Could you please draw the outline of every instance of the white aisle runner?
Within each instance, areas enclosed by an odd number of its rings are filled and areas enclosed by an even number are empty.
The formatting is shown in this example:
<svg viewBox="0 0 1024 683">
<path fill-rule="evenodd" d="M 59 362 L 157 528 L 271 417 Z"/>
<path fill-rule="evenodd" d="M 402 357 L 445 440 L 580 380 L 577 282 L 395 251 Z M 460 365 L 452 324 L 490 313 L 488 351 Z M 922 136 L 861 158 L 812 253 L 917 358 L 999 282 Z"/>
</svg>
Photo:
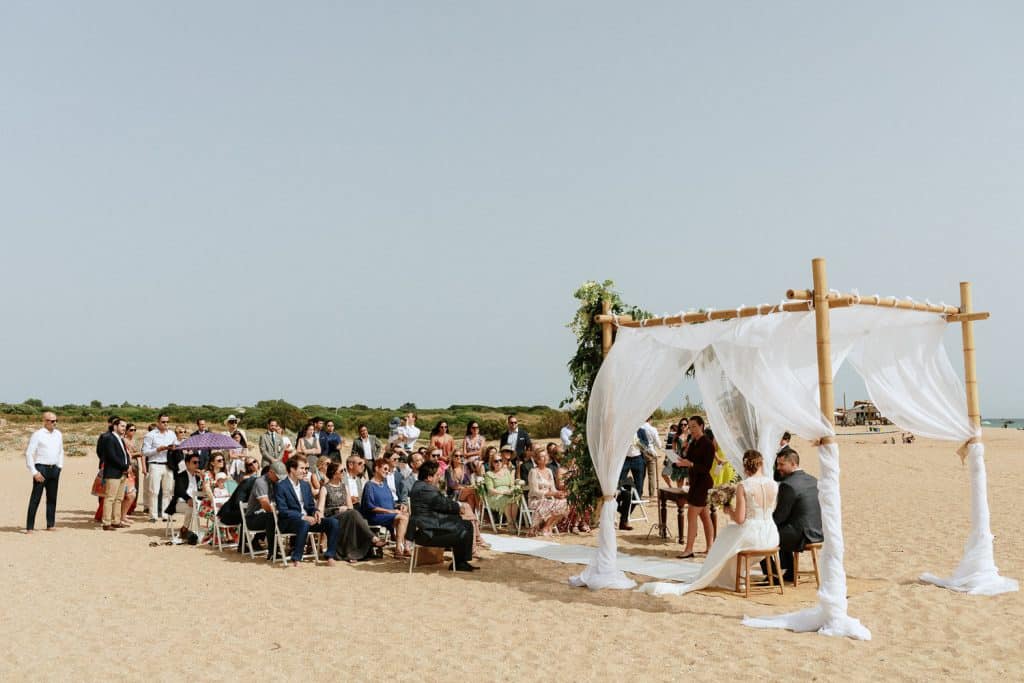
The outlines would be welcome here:
<svg viewBox="0 0 1024 683">
<path fill-rule="evenodd" d="M 596 552 L 596 548 L 582 545 L 549 542 L 528 538 L 482 534 L 483 539 L 497 552 L 527 555 L 564 563 L 577 564 L 588 564 Z M 618 568 L 626 572 L 666 580 L 690 582 L 700 573 L 701 563 L 658 557 L 647 557 L 635 556 L 619 553 L 617 557 Z"/>
</svg>

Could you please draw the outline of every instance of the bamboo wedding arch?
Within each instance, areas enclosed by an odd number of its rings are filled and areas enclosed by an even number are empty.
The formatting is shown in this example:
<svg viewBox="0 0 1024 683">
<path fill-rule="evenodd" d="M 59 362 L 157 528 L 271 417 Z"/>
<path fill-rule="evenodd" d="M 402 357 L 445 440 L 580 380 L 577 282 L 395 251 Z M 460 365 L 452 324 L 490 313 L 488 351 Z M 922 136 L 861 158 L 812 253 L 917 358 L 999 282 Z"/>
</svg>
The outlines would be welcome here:
<svg viewBox="0 0 1024 683">
<path fill-rule="evenodd" d="M 601 444 L 591 456 L 603 474 L 602 487 L 605 499 L 614 488 L 614 468 L 620 444 L 616 443 L 627 431 L 623 425 L 609 427 L 601 422 L 627 422 L 645 401 L 660 401 L 638 386 L 637 366 L 621 371 L 628 359 L 656 357 L 655 347 L 641 345 L 634 335 L 613 364 L 608 362 L 617 328 L 677 327 L 737 319 L 803 313 L 797 328 L 809 330 L 812 311 L 816 347 L 804 346 L 805 390 L 814 396 L 813 373 L 816 358 L 818 406 L 806 402 L 800 415 L 823 420 L 817 434 L 801 434 L 815 440 L 822 468 L 818 497 L 822 504 L 825 541 L 822 556 L 823 571 L 817 607 L 778 617 L 744 620 L 750 626 L 810 631 L 870 640 L 870 631 L 846 613 L 846 583 L 839 484 L 839 454 L 835 436 L 831 310 L 853 307 L 877 307 L 918 313 L 916 318 L 906 319 L 910 329 L 924 324 L 941 354 L 945 389 L 923 389 L 922 399 L 944 391 L 944 406 L 959 413 L 959 427 L 940 428 L 935 438 L 968 440 L 958 453 L 970 461 L 971 497 L 971 529 L 962 561 L 950 579 L 923 573 L 922 580 L 953 590 L 989 595 L 1018 590 L 1017 581 L 1000 577 L 992 559 L 992 537 L 989 525 L 973 322 L 989 319 L 990 313 L 974 311 L 970 282 L 960 282 L 960 306 L 832 291 L 828 287 L 825 259 L 812 259 L 812 289 L 789 289 L 783 303 L 684 313 L 641 320 L 612 313 L 609 300 L 602 301 L 602 312 L 593 318 L 601 326 L 603 363 L 594 385 L 587 428 L 588 442 Z M 609 538 L 599 537 L 598 552 L 590 566 L 569 583 L 592 588 L 626 588 L 636 584 L 615 569 L 615 539 L 612 531 Z M 956 407 L 964 393 L 948 389 L 959 384 L 936 335 L 939 331 L 920 313 L 936 315 L 949 324 L 960 323 L 962 336 L 966 414 Z M 864 320 L 882 321 L 882 338 L 917 343 L 902 331 L 902 315 L 873 314 Z M 756 385 L 750 385 L 762 407 L 777 415 L 781 414 Z M 933 369 L 903 369 L 916 379 L 918 372 L 930 377 Z M 678 354 L 674 358 L 694 358 L 699 346 L 683 346 L 692 355 Z M 889 407 L 897 413 L 904 409 L 889 396 Z M 844 318 L 839 331 L 841 338 L 849 321 Z M 903 396 L 912 396 L 916 388 L 912 384 Z M 692 345 L 701 334 L 687 335 Z M 650 332 L 665 342 L 664 332 Z M 879 375 L 871 374 L 877 391 Z M 851 347 L 841 345 L 840 357 Z M 658 389 L 668 391 L 663 378 Z M 716 350 L 730 353 L 727 345 Z M 619 397 L 618 385 L 627 393 Z M 709 330 L 711 340 L 719 332 Z M 916 419 L 903 415 L 909 423 Z"/>
<path fill-rule="evenodd" d="M 834 395 L 831 366 L 830 309 L 859 305 L 929 312 L 943 315 L 947 322 L 961 324 L 968 415 L 976 428 L 980 428 L 981 419 L 976 366 L 973 322 L 990 318 L 990 312 L 973 312 L 971 282 L 960 282 L 961 306 L 939 305 L 887 297 L 867 297 L 828 291 L 825 258 L 814 258 L 812 262 L 813 290 L 791 289 L 786 292 L 786 298 L 792 301 L 774 305 L 765 305 L 680 314 L 637 321 L 630 316 L 618 316 L 611 314 L 609 301 L 602 301 L 602 312 L 593 319 L 602 326 L 602 355 L 606 357 L 613 345 L 613 327 L 643 327 L 670 326 L 792 312 L 815 311 L 819 391 L 822 416 L 834 426 Z"/>
</svg>

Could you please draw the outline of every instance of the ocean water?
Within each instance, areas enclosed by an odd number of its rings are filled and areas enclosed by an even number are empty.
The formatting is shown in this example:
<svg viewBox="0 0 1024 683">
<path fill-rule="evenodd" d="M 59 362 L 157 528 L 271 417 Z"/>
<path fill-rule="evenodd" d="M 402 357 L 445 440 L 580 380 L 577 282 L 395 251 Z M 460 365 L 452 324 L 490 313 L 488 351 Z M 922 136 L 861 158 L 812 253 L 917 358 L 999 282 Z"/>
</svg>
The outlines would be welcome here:
<svg viewBox="0 0 1024 683">
<path fill-rule="evenodd" d="M 1008 429 L 1024 429 L 1024 418 L 983 418 L 982 422 L 982 426 L 988 428 L 1002 428 L 1005 424 Z"/>
</svg>

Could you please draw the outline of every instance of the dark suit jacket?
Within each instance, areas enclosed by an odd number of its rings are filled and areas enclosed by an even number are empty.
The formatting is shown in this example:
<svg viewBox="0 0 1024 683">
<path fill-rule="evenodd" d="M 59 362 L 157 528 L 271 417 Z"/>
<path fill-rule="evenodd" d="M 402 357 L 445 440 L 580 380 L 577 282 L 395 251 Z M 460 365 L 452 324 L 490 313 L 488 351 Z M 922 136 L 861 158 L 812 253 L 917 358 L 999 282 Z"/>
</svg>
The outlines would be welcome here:
<svg viewBox="0 0 1024 683">
<path fill-rule="evenodd" d="M 426 482 L 417 480 L 413 485 L 410 494 L 411 515 L 410 524 L 415 542 L 419 544 L 429 546 L 434 538 L 459 532 L 462 527 L 459 504 L 443 495 L 438 488 Z"/>
<path fill-rule="evenodd" d="M 258 477 L 254 476 L 250 476 L 239 484 L 227 502 L 222 506 L 218 512 L 218 517 L 224 524 L 233 525 L 240 523 L 243 510 L 241 506 L 247 503 L 253 487 Z"/>
<path fill-rule="evenodd" d="M 797 470 L 782 480 L 779 485 L 776 508 L 773 517 L 780 534 L 780 549 L 784 552 L 791 552 L 802 549 L 807 542 L 823 542 L 821 514 L 818 498 L 817 480 L 802 470 Z"/>
<path fill-rule="evenodd" d="M 126 450 L 120 437 L 114 433 L 109 433 L 105 438 L 101 437 L 96 448 L 103 466 L 103 479 L 120 479 L 127 471 L 129 464 Z"/>
<path fill-rule="evenodd" d="M 511 444 L 515 449 L 517 457 L 521 458 L 528 447 L 532 446 L 532 442 L 528 433 L 521 425 L 517 433 L 516 444 Z M 507 431 L 501 435 L 499 442 L 499 448 L 510 442 L 511 433 Z"/>
<path fill-rule="evenodd" d="M 190 473 L 186 470 L 176 474 L 174 478 L 174 491 L 169 503 L 165 510 L 165 514 L 174 515 L 178 500 L 182 500 L 192 504 L 192 498 L 188 495 L 189 481 Z M 201 485 L 200 474 L 196 473 L 195 477 L 196 489 L 197 493 L 201 490 Z"/>
<path fill-rule="evenodd" d="M 290 478 L 286 478 L 277 483 L 275 490 L 275 500 L 277 507 L 279 520 L 288 521 L 298 521 L 304 516 L 313 516 L 317 509 L 313 501 L 312 490 L 310 484 L 304 480 L 300 481 L 300 488 L 302 496 L 301 502 L 297 499 Z"/>
</svg>

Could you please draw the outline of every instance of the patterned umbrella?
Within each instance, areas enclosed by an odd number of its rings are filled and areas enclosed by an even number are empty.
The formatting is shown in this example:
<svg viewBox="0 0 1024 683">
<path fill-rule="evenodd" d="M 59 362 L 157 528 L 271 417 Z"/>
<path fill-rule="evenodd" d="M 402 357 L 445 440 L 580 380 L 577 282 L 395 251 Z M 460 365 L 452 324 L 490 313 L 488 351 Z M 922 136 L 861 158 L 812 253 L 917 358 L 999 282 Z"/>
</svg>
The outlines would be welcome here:
<svg viewBox="0 0 1024 683">
<path fill-rule="evenodd" d="M 198 450 L 202 449 L 221 450 L 241 449 L 242 445 L 229 436 L 219 433 L 207 432 L 189 437 L 177 447 L 182 450 Z"/>
</svg>

